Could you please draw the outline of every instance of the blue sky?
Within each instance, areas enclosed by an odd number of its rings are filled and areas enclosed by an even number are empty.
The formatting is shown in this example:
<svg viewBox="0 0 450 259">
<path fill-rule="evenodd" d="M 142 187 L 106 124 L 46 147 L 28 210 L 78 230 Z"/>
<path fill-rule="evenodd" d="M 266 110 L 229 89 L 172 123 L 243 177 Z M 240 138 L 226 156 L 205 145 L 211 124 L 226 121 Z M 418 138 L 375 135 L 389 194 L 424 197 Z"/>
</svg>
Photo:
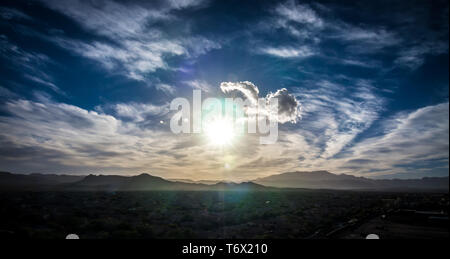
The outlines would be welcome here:
<svg viewBox="0 0 450 259">
<path fill-rule="evenodd" d="M 78 1 L 36 0 L 32 1 L 1 1 L 0 14 L 0 170 L 22 173 L 101 173 L 132 174 L 146 172 L 168 178 L 215 179 L 245 180 L 290 171 L 327 170 L 331 172 L 383 178 L 412 178 L 430 176 L 447 176 L 449 163 L 448 112 L 448 1 L 254 1 L 171 0 L 167 1 Z M 255 136 L 245 136 L 226 150 L 217 150 L 208 146 L 200 135 L 174 135 L 168 128 L 170 100 L 177 97 L 191 97 L 193 89 L 201 89 L 205 97 L 226 97 L 219 87 L 222 82 L 236 82 L 249 81 L 259 89 L 260 97 L 284 88 L 301 103 L 301 113 L 296 123 L 280 123 L 279 141 L 273 145 L 258 145 Z"/>
</svg>

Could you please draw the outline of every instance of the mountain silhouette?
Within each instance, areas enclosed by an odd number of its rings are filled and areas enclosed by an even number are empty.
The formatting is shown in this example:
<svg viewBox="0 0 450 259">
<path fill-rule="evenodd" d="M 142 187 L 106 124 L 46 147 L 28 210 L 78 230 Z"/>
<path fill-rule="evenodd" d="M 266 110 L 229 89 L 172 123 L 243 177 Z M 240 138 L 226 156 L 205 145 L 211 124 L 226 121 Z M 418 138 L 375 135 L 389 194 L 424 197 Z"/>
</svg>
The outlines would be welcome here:
<svg viewBox="0 0 450 259">
<path fill-rule="evenodd" d="M 149 174 L 144 173 L 136 176 L 99 175 L 88 175 L 83 180 L 74 183 L 66 187 L 66 189 L 79 190 L 91 190 L 100 191 L 104 190 L 111 191 L 137 191 L 160 190 L 202 190 L 205 186 L 201 184 L 194 184 L 169 181 L 157 176 L 153 176 Z"/>
<path fill-rule="evenodd" d="M 0 186 L 1 190 L 8 190 L 13 189 L 26 190 L 30 189 L 33 190 L 37 188 L 42 189 L 53 188 L 54 186 L 72 183 L 82 180 L 84 176 L 67 175 L 45 174 L 31 174 L 27 175 L 23 174 L 15 174 L 7 172 L 0 172 Z"/>
<path fill-rule="evenodd" d="M 136 176 L 126 176 L 104 175 L 88 175 L 82 180 L 65 187 L 66 189 L 73 190 L 109 191 L 140 191 L 163 190 L 176 190 L 199 191 L 236 191 L 259 190 L 269 188 L 251 182 L 239 183 L 220 182 L 215 184 L 188 183 L 184 182 L 170 181 L 159 177 L 144 173 Z"/>
<path fill-rule="evenodd" d="M 356 190 L 406 190 L 410 189 L 419 190 L 449 190 L 449 177 L 428 177 L 420 179 L 372 179 L 343 174 L 334 174 L 327 171 L 296 172 L 289 172 L 256 179 L 252 182 L 267 186 L 271 186 L 281 188 L 297 188 L 320 189 Z"/>
<path fill-rule="evenodd" d="M 269 187 L 250 182 L 235 183 L 231 182 L 220 182 L 209 186 L 211 186 L 213 189 L 220 190 L 229 190 L 229 189 L 245 191 L 253 191 L 269 189 L 267 188 Z"/>
<path fill-rule="evenodd" d="M 390 180 L 382 179 L 377 180 L 343 174 L 338 175 L 325 171 L 314 171 L 312 172 L 291 172 L 255 179 L 254 181 L 238 183 L 228 182 L 219 182 L 212 184 L 205 184 L 200 181 L 193 183 L 169 180 L 145 173 L 133 176 L 109 175 L 95 175 L 81 176 L 46 174 L 31 174 L 29 175 L 0 172 L 0 186 L 1 190 L 38 190 L 79 191 L 150 191 L 154 190 L 181 191 L 260 191 L 284 188 L 321 189 L 352 190 L 406 191 L 412 190 L 417 191 L 425 191 L 444 190 L 448 191 L 449 187 L 449 177 L 431 177 L 419 179 L 394 179 Z"/>
</svg>

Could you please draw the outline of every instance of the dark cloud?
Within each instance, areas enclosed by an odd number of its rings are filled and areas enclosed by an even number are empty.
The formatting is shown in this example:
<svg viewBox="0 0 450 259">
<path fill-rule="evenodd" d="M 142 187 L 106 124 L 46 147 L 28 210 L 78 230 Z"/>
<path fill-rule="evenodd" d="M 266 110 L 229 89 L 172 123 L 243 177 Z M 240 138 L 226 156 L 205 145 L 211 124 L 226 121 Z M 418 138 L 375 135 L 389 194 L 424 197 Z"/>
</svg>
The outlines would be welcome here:
<svg viewBox="0 0 450 259">
<path fill-rule="evenodd" d="M 285 88 L 277 90 L 275 93 L 269 93 L 266 97 L 267 101 L 269 102 L 274 98 L 278 99 L 278 122 L 283 123 L 289 122 L 296 123 L 301 117 L 301 107 L 300 102 L 296 99 L 294 95 L 288 93 L 288 90 Z"/>
</svg>

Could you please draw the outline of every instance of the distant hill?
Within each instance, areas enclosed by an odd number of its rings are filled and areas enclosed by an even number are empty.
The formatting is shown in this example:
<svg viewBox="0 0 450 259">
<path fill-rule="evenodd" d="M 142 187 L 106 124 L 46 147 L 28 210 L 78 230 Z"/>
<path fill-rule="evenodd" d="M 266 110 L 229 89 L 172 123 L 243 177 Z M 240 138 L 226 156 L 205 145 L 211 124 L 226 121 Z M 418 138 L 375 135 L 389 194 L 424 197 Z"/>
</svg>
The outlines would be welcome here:
<svg viewBox="0 0 450 259">
<path fill-rule="evenodd" d="M 394 179 L 390 180 L 384 179 L 377 180 L 343 174 L 338 175 L 325 171 L 313 171 L 311 172 L 289 172 L 256 179 L 252 182 L 267 186 L 271 186 L 281 188 L 297 188 L 320 189 L 358 190 L 442 190 L 449 190 L 449 177 L 433 177 L 418 179 Z"/>
<path fill-rule="evenodd" d="M 102 175 L 96 175 L 80 176 L 33 174 L 28 175 L 22 174 L 15 174 L 4 172 L 0 172 L 0 190 L 13 190 L 17 191 L 28 190 L 83 191 L 140 191 L 163 190 L 212 191 L 234 191 L 261 190 L 271 188 L 252 183 L 226 183 L 222 182 L 214 184 L 191 183 L 171 181 L 159 177 L 144 173 L 136 176 Z"/>
<path fill-rule="evenodd" d="M 159 177 L 144 173 L 136 176 L 102 175 L 74 176 L 70 175 L 40 174 L 31 174 L 29 175 L 0 172 L 0 190 L 43 190 L 74 191 L 139 191 L 162 190 L 213 191 L 262 191 L 277 188 L 327 189 L 346 190 L 368 190 L 391 191 L 448 191 L 449 187 L 449 181 L 448 177 L 438 178 L 429 178 L 402 180 L 401 179 L 383 180 L 377 180 L 343 174 L 339 175 L 330 173 L 326 171 L 315 171 L 311 172 L 290 172 L 257 179 L 250 182 L 235 183 L 229 182 L 219 182 L 212 184 L 206 184 L 198 182 L 185 182 L 169 180 Z"/>
<path fill-rule="evenodd" d="M 35 189 L 38 187 L 42 189 L 50 188 L 57 185 L 67 184 L 76 182 L 82 180 L 85 176 L 66 175 L 46 174 L 31 174 L 27 175 L 23 174 L 14 174 L 7 172 L 0 172 L 0 186 L 1 190 L 17 189 L 21 189 L 25 190 L 30 189 Z"/>
<path fill-rule="evenodd" d="M 251 182 L 234 183 L 230 182 L 220 182 L 213 185 L 211 185 L 212 189 L 221 190 L 229 190 L 227 189 L 239 190 L 243 191 L 246 190 L 254 190 L 252 191 L 259 190 L 265 190 L 269 188 L 270 187 L 268 187 Z"/>
<path fill-rule="evenodd" d="M 109 191 L 135 191 L 158 190 L 200 190 L 206 187 L 201 184 L 194 184 L 178 182 L 174 182 L 163 179 L 163 178 L 150 175 L 146 173 L 135 176 L 97 175 L 89 175 L 80 181 L 67 186 L 66 189 L 73 190 L 91 190 L 100 191 L 104 190 Z"/>
<path fill-rule="evenodd" d="M 148 174 L 141 174 L 136 176 L 116 176 L 112 175 L 106 176 L 98 175 L 100 176 L 90 175 L 81 180 L 66 187 L 66 189 L 81 190 L 87 190 L 132 191 L 164 190 L 187 190 L 198 191 L 202 190 L 227 191 L 231 190 L 235 191 L 258 190 L 269 188 L 253 183 L 226 183 L 222 182 L 210 185 L 198 183 L 191 183 L 172 181 L 166 180 L 160 177 L 153 176 Z"/>
<path fill-rule="evenodd" d="M 211 185 L 216 184 L 222 181 L 218 180 L 195 180 L 185 179 L 179 178 L 181 179 L 175 178 L 173 179 L 167 179 L 167 180 L 175 182 L 193 183 L 200 184 L 204 184 Z"/>
</svg>

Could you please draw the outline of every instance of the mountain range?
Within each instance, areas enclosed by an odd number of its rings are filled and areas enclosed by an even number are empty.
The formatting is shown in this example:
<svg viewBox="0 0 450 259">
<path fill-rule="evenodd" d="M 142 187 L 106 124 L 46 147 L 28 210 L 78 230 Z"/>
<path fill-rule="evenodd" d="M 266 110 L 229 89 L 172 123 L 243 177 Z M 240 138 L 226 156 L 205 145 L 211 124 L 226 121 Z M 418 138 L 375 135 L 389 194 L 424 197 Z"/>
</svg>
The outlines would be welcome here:
<svg viewBox="0 0 450 259">
<path fill-rule="evenodd" d="M 170 181 L 159 177 L 144 173 L 139 175 L 131 176 L 109 175 L 93 175 L 81 176 L 33 174 L 28 175 L 20 174 L 14 174 L 6 172 L 0 172 L 0 190 L 49 190 L 64 191 L 128 191 L 175 190 L 202 191 L 216 191 L 237 190 L 241 191 L 250 190 L 266 190 L 272 188 L 263 186 L 250 182 L 237 183 L 225 182 L 219 182 L 211 184 L 195 183 L 189 183 L 178 181 Z"/>
<path fill-rule="evenodd" d="M 161 190 L 181 190 L 204 191 L 225 191 L 229 190 L 244 191 L 252 190 L 259 191 L 284 188 L 285 189 L 299 188 L 306 189 L 364 190 L 383 191 L 449 191 L 449 177 L 430 177 L 419 179 L 394 179 L 390 180 L 382 179 L 372 179 L 343 174 L 338 175 L 324 171 L 314 171 L 312 172 L 289 172 L 256 179 L 252 181 L 239 183 L 225 182 L 218 182 L 196 181 L 169 180 L 148 174 L 143 174 L 132 176 L 106 175 L 94 175 L 82 176 L 47 174 L 14 174 L 0 171 L 0 190 L 44 190 L 77 191 L 138 191 Z"/>
<path fill-rule="evenodd" d="M 266 186 L 269 186 L 281 188 L 297 188 L 320 189 L 358 190 L 435 190 L 449 190 L 449 177 L 427 177 L 419 179 L 372 179 L 343 174 L 335 174 L 324 171 L 313 171 L 311 172 L 291 172 L 279 174 L 253 180 L 253 182 Z"/>
</svg>

